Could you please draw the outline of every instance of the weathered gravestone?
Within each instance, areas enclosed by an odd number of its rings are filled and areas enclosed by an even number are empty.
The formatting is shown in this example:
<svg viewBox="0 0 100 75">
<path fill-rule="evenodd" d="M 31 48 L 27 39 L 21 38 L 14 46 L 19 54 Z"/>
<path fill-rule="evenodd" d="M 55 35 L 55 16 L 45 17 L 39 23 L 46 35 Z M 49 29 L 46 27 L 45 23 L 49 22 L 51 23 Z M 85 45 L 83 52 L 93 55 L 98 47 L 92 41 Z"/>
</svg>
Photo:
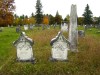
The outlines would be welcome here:
<svg viewBox="0 0 100 75">
<path fill-rule="evenodd" d="M 11 28 L 13 28 L 13 25 L 11 25 Z"/>
<path fill-rule="evenodd" d="M 68 56 L 67 58 L 68 54 L 69 46 L 68 48 L 69 44 L 69 43 L 67 39 L 63 36 L 61 32 L 59 32 L 57 36 L 51 40 L 50 44 L 52 47 L 52 52 L 51 50 L 52 57 L 49 59 L 52 61 L 64 61 L 68 60 Z"/>
<path fill-rule="evenodd" d="M 70 21 L 69 34 L 70 48 L 72 52 L 77 52 L 78 51 L 77 48 L 78 36 L 77 23 L 77 10 L 76 5 L 73 5 L 72 3 L 70 16 Z"/>
<path fill-rule="evenodd" d="M 0 26 L 0 32 L 2 32 L 2 28 Z"/>
<path fill-rule="evenodd" d="M 83 30 L 79 30 L 78 33 L 79 38 L 80 37 L 84 37 L 85 35 L 85 31 Z"/>
<path fill-rule="evenodd" d="M 98 26 L 97 24 L 97 29 L 100 29 L 100 23 Z"/>
<path fill-rule="evenodd" d="M 28 25 L 24 25 L 24 30 L 28 30 Z"/>
<path fill-rule="evenodd" d="M 100 24 L 98 25 L 97 26 L 98 31 L 95 33 L 100 33 Z"/>
<path fill-rule="evenodd" d="M 50 29 L 50 25 L 47 25 L 47 29 Z"/>
<path fill-rule="evenodd" d="M 42 30 L 46 29 L 45 28 L 45 25 L 43 23 L 42 25 Z"/>
<path fill-rule="evenodd" d="M 63 23 L 62 25 L 61 23 L 61 31 L 66 32 L 68 31 L 68 24 L 67 23 Z"/>
<path fill-rule="evenodd" d="M 54 26 L 54 30 L 56 28 L 57 24 L 56 22 L 53 26 Z"/>
<path fill-rule="evenodd" d="M 33 56 L 33 50 L 32 45 L 35 43 L 31 40 L 33 39 L 31 39 L 26 36 L 24 32 L 22 32 L 19 38 L 19 39 L 14 42 L 14 46 L 16 46 L 17 52 L 17 60 L 20 61 L 27 61 L 34 62 L 35 58 Z"/>
<path fill-rule="evenodd" d="M 20 25 L 16 27 L 16 32 L 20 32 L 21 30 Z"/>
<path fill-rule="evenodd" d="M 10 25 L 7 26 L 10 27 Z"/>
<path fill-rule="evenodd" d="M 87 26 L 85 24 L 84 26 L 84 30 L 86 31 L 87 30 Z"/>
<path fill-rule="evenodd" d="M 29 28 L 32 30 L 33 29 L 33 25 L 31 24 Z"/>
</svg>

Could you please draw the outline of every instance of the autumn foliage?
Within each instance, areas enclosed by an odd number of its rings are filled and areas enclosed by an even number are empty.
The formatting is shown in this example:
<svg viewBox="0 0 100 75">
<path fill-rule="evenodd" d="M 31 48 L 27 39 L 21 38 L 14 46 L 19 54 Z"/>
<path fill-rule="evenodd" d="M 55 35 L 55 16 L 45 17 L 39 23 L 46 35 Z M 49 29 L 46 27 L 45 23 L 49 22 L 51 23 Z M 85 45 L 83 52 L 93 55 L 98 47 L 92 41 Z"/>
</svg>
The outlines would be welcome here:
<svg viewBox="0 0 100 75">
<path fill-rule="evenodd" d="M 49 24 L 49 20 L 48 16 L 44 16 L 43 19 L 43 23 L 44 25 L 48 25 Z"/>
<path fill-rule="evenodd" d="M 9 23 L 11 25 L 13 22 L 13 11 L 15 8 L 16 7 L 12 4 L 14 4 L 14 0 L 0 0 L 0 26 L 7 26 Z"/>
<path fill-rule="evenodd" d="M 35 24 L 36 23 L 36 19 L 34 17 L 30 17 L 29 20 L 29 24 Z"/>
</svg>

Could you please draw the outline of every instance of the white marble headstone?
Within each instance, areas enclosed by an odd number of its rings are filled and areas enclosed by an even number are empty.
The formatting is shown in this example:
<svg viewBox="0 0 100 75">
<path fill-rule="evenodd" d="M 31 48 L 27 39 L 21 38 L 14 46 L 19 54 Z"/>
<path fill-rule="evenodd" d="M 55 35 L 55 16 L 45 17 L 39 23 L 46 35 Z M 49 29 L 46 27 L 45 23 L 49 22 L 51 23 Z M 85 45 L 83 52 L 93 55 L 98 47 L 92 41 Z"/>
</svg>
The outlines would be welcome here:
<svg viewBox="0 0 100 75">
<path fill-rule="evenodd" d="M 29 26 L 28 28 L 28 25 L 24 25 L 24 30 L 28 30 Z"/>
<path fill-rule="evenodd" d="M 10 27 L 10 25 L 7 26 Z"/>
<path fill-rule="evenodd" d="M 60 31 L 56 37 L 52 39 L 50 45 L 51 43 L 52 49 L 51 53 L 52 55 L 51 60 L 53 60 L 56 61 L 54 60 L 64 61 L 68 60 L 67 55 L 68 57 L 68 53 L 69 47 L 68 48 L 69 43 L 65 37 L 63 36 L 61 32 Z"/>
<path fill-rule="evenodd" d="M 33 29 L 33 25 L 31 23 L 30 27 L 31 31 Z"/>
<path fill-rule="evenodd" d="M 2 32 L 2 28 L 0 26 L 0 32 Z"/>
<path fill-rule="evenodd" d="M 68 26 L 65 22 L 64 24 L 61 24 L 61 31 L 66 32 L 68 31 Z"/>
<path fill-rule="evenodd" d="M 16 46 L 17 52 L 17 60 L 20 61 L 34 61 L 33 52 L 33 48 L 32 47 L 33 43 L 32 39 L 28 38 L 25 34 L 25 32 L 23 32 L 23 34 L 22 32 L 19 38 L 19 39 L 14 42 L 14 46 Z"/>
</svg>

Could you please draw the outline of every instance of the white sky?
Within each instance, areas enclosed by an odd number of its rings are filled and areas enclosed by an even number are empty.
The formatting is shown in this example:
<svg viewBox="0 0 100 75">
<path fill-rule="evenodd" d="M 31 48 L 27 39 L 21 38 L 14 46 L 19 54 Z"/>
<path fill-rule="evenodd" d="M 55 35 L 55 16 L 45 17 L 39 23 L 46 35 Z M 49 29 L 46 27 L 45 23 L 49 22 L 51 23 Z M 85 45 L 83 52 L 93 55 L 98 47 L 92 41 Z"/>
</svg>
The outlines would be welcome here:
<svg viewBox="0 0 100 75">
<path fill-rule="evenodd" d="M 77 12 L 78 16 L 82 16 L 82 15 L 87 4 L 89 4 L 90 8 L 91 12 L 92 10 L 93 16 L 98 16 L 96 17 L 100 16 L 100 0 L 41 0 L 42 6 L 43 6 L 42 11 L 43 9 L 43 14 L 52 14 L 54 17 L 58 9 L 59 14 L 62 15 L 63 18 L 65 18 L 67 14 L 70 14 L 70 9 L 72 4 L 76 4 L 77 6 Z M 20 15 L 24 15 L 22 14 L 30 16 L 33 11 L 34 15 L 36 11 L 35 7 L 36 5 L 36 1 L 38 0 L 15 0 L 15 2 L 16 8 L 15 13 L 20 16 Z"/>
</svg>

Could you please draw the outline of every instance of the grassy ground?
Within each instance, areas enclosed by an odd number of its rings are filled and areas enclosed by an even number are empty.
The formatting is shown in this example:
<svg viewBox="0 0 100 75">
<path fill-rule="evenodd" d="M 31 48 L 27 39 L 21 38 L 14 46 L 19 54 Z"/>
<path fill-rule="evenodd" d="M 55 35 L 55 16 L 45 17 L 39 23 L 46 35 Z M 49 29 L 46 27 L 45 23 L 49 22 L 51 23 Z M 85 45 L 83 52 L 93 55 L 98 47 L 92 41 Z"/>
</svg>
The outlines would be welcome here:
<svg viewBox="0 0 100 75">
<path fill-rule="evenodd" d="M 97 32 L 98 30 L 94 28 L 91 29 L 93 30 L 86 30 L 86 34 L 85 38 L 79 38 L 78 44 L 78 48 L 79 52 L 77 53 L 73 53 L 69 51 L 68 56 L 69 61 L 67 62 L 53 62 L 49 61 L 49 59 L 51 56 L 51 51 L 50 40 L 58 34 L 59 28 L 53 29 L 53 28 L 49 30 L 50 29 L 41 30 L 43 29 L 37 30 L 37 29 L 25 31 L 28 36 L 33 39 L 35 43 L 34 42 L 33 49 L 34 57 L 36 58 L 36 62 L 35 64 L 23 62 L 16 62 L 16 50 L 14 46 L 13 45 L 13 41 L 14 41 L 18 38 L 20 34 L 18 33 L 16 33 L 15 28 L 4 28 L 2 33 L 1 31 L 0 34 L 0 75 L 99 75 L 100 73 L 100 41 L 99 36 L 100 38 L 100 33 Z M 67 39 L 67 33 L 64 33 L 64 35 Z M 79 29 L 81 29 L 80 27 Z"/>
</svg>

